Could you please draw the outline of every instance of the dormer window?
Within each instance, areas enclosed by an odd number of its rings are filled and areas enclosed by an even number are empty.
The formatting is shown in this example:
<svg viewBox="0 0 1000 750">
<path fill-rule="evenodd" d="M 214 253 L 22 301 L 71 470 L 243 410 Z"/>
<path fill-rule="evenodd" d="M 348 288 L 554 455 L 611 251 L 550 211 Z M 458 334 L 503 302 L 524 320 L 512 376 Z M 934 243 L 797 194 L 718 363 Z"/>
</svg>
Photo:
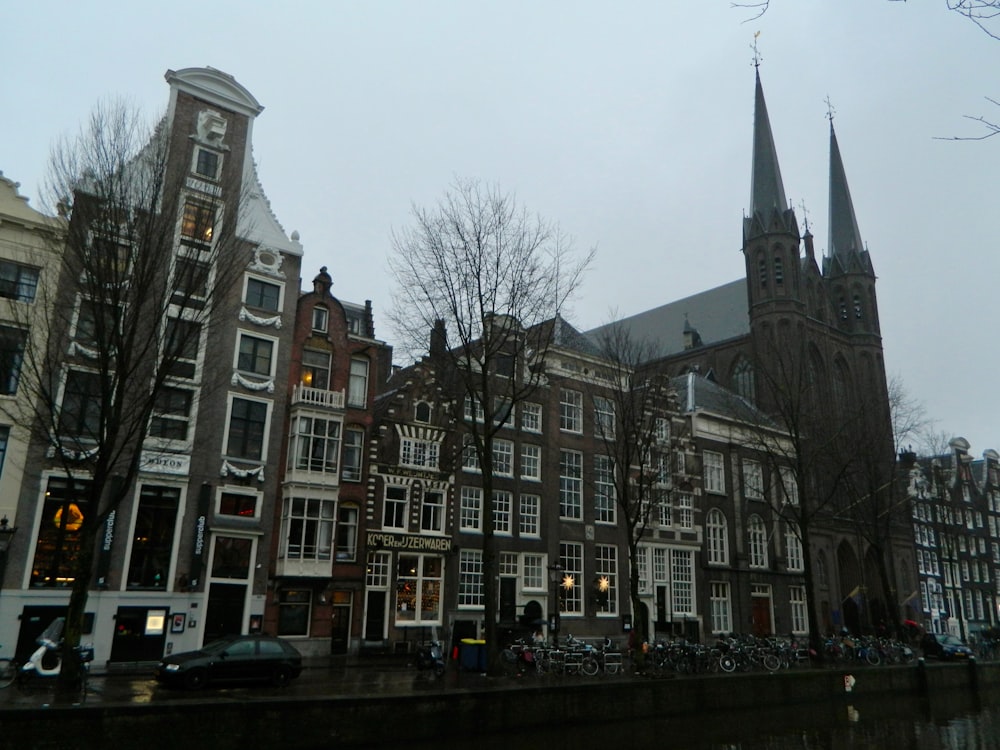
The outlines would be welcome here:
<svg viewBox="0 0 1000 750">
<path fill-rule="evenodd" d="M 415 421 L 422 423 L 429 423 L 431 418 L 431 409 L 429 404 L 425 402 L 420 402 L 416 404 L 415 411 Z"/>
<path fill-rule="evenodd" d="M 327 308 L 322 306 L 317 306 L 313 308 L 312 321 L 312 330 L 315 332 L 326 332 L 328 328 L 329 313 Z"/>
</svg>

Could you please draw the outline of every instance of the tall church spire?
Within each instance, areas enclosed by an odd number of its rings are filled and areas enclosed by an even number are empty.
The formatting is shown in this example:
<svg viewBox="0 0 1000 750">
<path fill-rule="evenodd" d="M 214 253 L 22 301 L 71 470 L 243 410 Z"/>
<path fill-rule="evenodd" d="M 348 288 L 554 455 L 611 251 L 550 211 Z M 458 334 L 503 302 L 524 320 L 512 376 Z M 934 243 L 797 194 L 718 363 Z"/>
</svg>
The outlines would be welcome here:
<svg viewBox="0 0 1000 750">
<path fill-rule="evenodd" d="M 831 116 L 830 130 L 829 239 L 829 250 L 831 257 L 838 258 L 845 267 L 847 258 L 854 253 L 861 254 L 864 249 L 860 234 L 837 140 Z"/>
<path fill-rule="evenodd" d="M 773 210 L 783 214 L 788 208 L 762 87 L 758 70 L 756 74 L 756 80 L 752 177 L 750 208 L 750 218 L 759 218 L 765 227 L 769 225 Z"/>
</svg>

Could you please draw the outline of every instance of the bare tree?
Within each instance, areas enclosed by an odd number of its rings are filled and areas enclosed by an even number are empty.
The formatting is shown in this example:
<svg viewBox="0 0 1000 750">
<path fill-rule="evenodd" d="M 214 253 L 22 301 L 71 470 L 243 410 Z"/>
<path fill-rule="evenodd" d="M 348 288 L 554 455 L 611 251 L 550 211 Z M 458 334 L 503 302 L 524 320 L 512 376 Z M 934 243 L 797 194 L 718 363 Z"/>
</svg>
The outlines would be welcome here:
<svg viewBox="0 0 1000 750">
<path fill-rule="evenodd" d="M 660 508 L 669 501 L 673 486 L 671 479 L 671 442 L 677 440 L 683 421 L 672 419 L 678 413 L 677 394 L 670 386 L 666 370 L 657 364 L 662 355 L 653 343 L 635 340 L 626 326 L 613 323 L 600 329 L 596 342 L 607 369 L 604 379 L 611 383 L 610 397 L 614 408 L 614 423 L 597 423 L 597 434 L 607 456 L 615 493 L 614 502 L 623 521 L 629 558 L 629 588 L 633 627 L 639 644 L 649 639 L 648 624 L 642 613 L 639 582 L 640 566 L 640 545 L 659 518 Z"/>
<path fill-rule="evenodd" d="M 849 520 L 858 538 L 865 542 L 878 576 L 876 596 L 869 595 L 870 609 L 877 605 L 877 610 L 868 612 L 895 633 L 899 632 L 900 598 L 897 589 L 896 557 L 893 553 L 895 543 L 906 544 L 911 541 L 906 492 L 899 489 L 898 483 L 907 479 L 899 476 L 893 451 L 925 427 L 928 421 L 923 407 L 908 394 L 900 378 L 894 377 L 888 384 L 886 393 L 872 383 L 860 389 L 854 402 L 861 428 L 853 440 L 842 445 L 845 451 L 842 460 L 851 467 L 845 475 L 844 489 L 848 502 L 840 511 L 840 516 Z"/>
<path fill-rule="evenodd" d="M 413 208 L 414 226 L 393 233 L 390 268 L 396 287 L 391 317 L 404 346 L 417 352 L 431 330 L 437 331 L 440 346 L 430 353 L 440 362 L 438 376 L 453 396 L 452 409 L 456 422 L 465 426 L 465 437 L 481 468 L 483 503 L 482 574 L 486 646 L 489 670 L 497 671 L 500 651 L 497 634 L 497 558 L 493 530 L 493 441 L 519 403 L 531 397 L 542 376 L 542 364 L 552 338 L 552 322 L 563 313 L 594 253 L 574 260 L 568 243 L 557 227 L 519 207 L 513 196 L 474 180 L 458 180 L 434 209 Z"/>
<path fill-rule="evenodd" d="M 249 257 L 235 238 L 241 191 L 239 166 L 223 171 L 221 189 L 194 202 L 181 200 L 187 164 L 171 158 L 171 140 L 165 120 L 150 128 L 137 110 L 122 102 L 105 102 L 98 106 L 77 136 L 64 139 L 53 149 L 47 179 L 47 201 L 69 220 L 66 236 L 52 254 L 59 259 L 56 287 L 42 289 L 25 327 L 42 324 L 48 327 L 48 338 L 30 337 L 25 345 L 17 403 L 9 417 L 31 427 L 39 468 L 56 468 L 64 477 L 68 488 L 52 523 L 44 523 L 37 538 L 33 586 L 71 586 L 65 625 L 61 685 L 71 687 L 78 678 L 78 661 L 71 656 L 81 637 L 89 591 L 94 582 L 98 534 L 130 493 L 143 462 L 156 453 L 164 439 L 176 438 L 176 409 L 186 409 L 191 392 L 175 387 L 185 379 L 185 362 L 194 358 L 220 303 Z"/>
<path fill-rule="evenodd" d="M 810 646 L 821 654 L 817 599 L 814 575 L 814 557 L 817 533 L 828 527 L 843 502 L 843 488 L 850 466 L 843 457 L 857 425 L 842 407 L 846 394 L 839 388 L 830 389 L 807 341 L 765 330 L 754 336 L 753 345 L 754 374 L 760 399 L 759 407 L 768 418 L 748 423 L 743 440 L 762 458 L 772 479 L 770 491 L 765 494 L 772 512 L 801 541 Z"/>
</svg>

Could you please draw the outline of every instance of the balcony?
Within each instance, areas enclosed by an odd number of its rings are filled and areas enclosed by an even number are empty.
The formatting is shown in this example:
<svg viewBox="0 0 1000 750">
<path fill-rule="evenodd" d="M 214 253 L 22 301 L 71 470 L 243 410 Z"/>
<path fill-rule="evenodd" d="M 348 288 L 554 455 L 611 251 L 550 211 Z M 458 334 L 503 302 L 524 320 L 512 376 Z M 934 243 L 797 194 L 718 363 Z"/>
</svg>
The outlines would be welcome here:
<svg viewBox="0 0 1000 750">
<path fill-rule="evenodd" d="M 292 397 L 292 405 L 304 405 L 321 408 L 343 410 L 345 403 L 345 390 L 333 391 L 308 387 L 300 384 L 294 387 Z"/>
</svg>

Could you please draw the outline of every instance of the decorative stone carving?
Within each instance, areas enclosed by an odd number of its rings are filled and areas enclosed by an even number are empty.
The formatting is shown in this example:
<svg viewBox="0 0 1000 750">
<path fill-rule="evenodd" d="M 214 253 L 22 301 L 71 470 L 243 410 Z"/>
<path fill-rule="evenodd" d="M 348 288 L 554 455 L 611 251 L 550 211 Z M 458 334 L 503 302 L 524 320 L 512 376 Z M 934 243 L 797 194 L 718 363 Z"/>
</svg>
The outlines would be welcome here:
<svg viewBox="0 0 1000 750">
<path fill-rule="evenodd" d="M 227 121 L 217 112 L 213 110 L 203 110 L 198 114 L 197 127 L 197 136 L 200 141 L 218 146 L 222 141 L 225 136 L 227 129 Z"/>
<path fill-rule="evenodd" d="M 263 381 L 252 381 L 245 378 L 239 373 L 235 372 L 232 377 L 231 384 L 241 386 L 246 389 L 254 391 L 260 391 L 267 390 L 268 393 L 274 393 L 274 379 Z"/>
<path fill-rule="evenodd" d="M 238 318 L 241 322 L 248 321 L 259 326 L 272 326 L 280 330 L 282 326 L 280 315 L 269 318 L 264 318 L 256 316 L 249 312 L 245 307 L 241 307 Z"/>
<path fill-rule="evenodd" d="M 281 253 L 272 249 L 258 245 L 254 250 L 254 257 L 249 266 L 249 270 L 272 276 L 278 278 L 285 278 L 285 274 L 281 269 L 283 261 L 283 257 Z"/>
<path fill-rule="evenodd" d="M 246 478 L 250 476 L 255 476 L 259 482 L 264 482 L 264 467 L 260 466 L 250 469 L 241 469 L 224 460 L 220 474 L 223 478 L 231 475 L 238 478 Z"/>
</svg>

